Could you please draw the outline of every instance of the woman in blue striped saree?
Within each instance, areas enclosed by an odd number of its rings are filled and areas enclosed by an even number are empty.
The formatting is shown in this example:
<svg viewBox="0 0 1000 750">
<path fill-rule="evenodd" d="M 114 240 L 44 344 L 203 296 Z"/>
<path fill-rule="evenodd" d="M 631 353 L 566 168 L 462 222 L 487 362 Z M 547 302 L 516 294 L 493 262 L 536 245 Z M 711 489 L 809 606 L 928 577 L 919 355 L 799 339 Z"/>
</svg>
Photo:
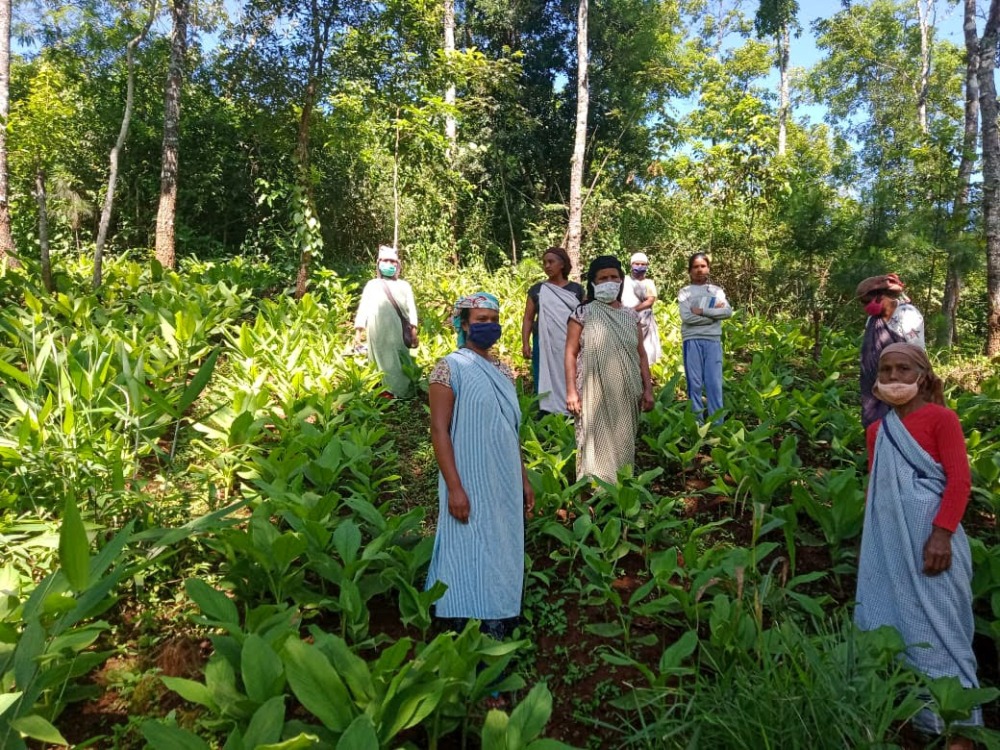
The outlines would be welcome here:
<svg viewBox="0 0 1000 750">
<path fill-rule="evenodd" d="M 533 509 L 534 495 L 523 466 L 519 441 L 521 414 L 511 371 L 490 353 L 500 334 L 498 301 L 492 295 L 477 292 L 456 302 L 454 320 L 460 348 L 437 363 L 430 377 L 431 440 L 439 467 L 439 516 L 427 587 L 442 580 L 449 588 L 435 606 L 435 616 L 460 629 L 468 618 L 481 620 L 481 630 L 499 639 L 509 634 L 520 613 L 524 570 L 524 515 Z"/>
<path fill-rule="evenodd" d="M 969 470 L 964 438 L 957 415 L 943 405 L 942 382 L 937 378 L 922 347 L 907 343 L 894 343 L 882 349 L 873 394 L 891 408 L 886 415 L 867 428 L 870 457 L 870 477 L 858 570 L 855 621 L 863 631 L 889 625 L 899 631 L 907 647 L 905 659 L 928 678 L 955 677 L 966 688 L 978 688 L 976 657 L 973 652 L 972 565 L 970 549 L 961 521 L 969 498 Z M 914 718 L 914 725 L 926 734 L 942 734 L 946 729 L 943 720 L 928 706 Z M 945 745 L 950 750 L 972 750 L 972 740 L 952 734 Z M 982 725 L 982 710 L 976 707 L 969 718 L 954 725 Z"/>
</svg>

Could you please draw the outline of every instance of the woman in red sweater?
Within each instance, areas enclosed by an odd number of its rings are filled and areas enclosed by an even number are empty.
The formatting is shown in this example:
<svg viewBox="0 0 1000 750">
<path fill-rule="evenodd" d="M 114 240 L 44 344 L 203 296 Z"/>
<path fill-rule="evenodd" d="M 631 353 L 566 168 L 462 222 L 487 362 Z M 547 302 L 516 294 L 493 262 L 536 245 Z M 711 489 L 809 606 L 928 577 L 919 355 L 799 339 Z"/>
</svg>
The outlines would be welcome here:
<svg viewBox="0 0 1000 750">
<path fill-rule="evenodd" d="M 893 407 L 884 417 L 867 428 L 870 477 L 859 564 L 855 622 L 863 631 L 889 625 L 897 629 L 907 645 L 906 660 L 930 678 L 955 677 L 967 688 L 978 687 L 972 641 L 974 630 L 971 585 L 971 553 L 961 522 L 968 500 L 971 483 L 963 433 L 957 415 L 944 406 L 941 380 L 936 377 L 924 350 L 910 343 L 895 343 L 882 350 L 873 394 Z M 928 734 L 941 734 L 946 726 L 930 706 L 915 716 L 914 725 Z M 953 750 L 973 747 L 971 740 L 954 736 L 947 746 Z M 981 708 L 976 708 L 967 720 L 956 724 L 982 725 Z"/>
</svg>

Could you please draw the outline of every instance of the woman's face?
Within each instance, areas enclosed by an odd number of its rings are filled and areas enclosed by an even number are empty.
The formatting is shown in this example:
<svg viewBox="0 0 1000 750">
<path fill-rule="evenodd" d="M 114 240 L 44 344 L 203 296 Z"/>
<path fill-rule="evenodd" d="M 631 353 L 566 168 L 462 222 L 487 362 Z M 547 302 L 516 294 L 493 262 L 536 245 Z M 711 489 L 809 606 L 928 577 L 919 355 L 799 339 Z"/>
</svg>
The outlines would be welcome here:
<svg viewBox="0 0 1000 750">
<path fill-rule="evenodd" d="M 689 275 L 693 284 L 702 284 L 708 279 L 709 273 L 709 265 L 708 260 L 702 257 L 698 257 L 693 260 L 689 269 Z"/>
<path fill-rule="evenodd" d="M 467 321 L 463 322 L 463 329 L 468 333 L 470 324 L 481 323 L 499 323 L 499 311 L 483 308 L 474 308 L 469 310 L 469 315 Z"/>
<path fill-rule="evenodd" d="M 558 255 L 551 253 L 546 253 L 543 257 L 542 262 L 543 270 L 549 279 L 560 279 L 563 275 L 563 261 Z"/>
<path fill-rule="evenodd" d="M 922 374 L 921 369 L 914 365 L 911 359 L 898 352 L 889 352 L 880 358 L 878 370 L 878 379 L 880 383 L 896 383 L 909 384 L 917 382 Z"/>
<path fill-rule="evenodd" d="M 596 275 L 593 282 L 595 285 L 611 281 L 621 281 L 622 277 L 618 270 L 614 268 L 605 268 L 599 270 Z"/>
</svg>

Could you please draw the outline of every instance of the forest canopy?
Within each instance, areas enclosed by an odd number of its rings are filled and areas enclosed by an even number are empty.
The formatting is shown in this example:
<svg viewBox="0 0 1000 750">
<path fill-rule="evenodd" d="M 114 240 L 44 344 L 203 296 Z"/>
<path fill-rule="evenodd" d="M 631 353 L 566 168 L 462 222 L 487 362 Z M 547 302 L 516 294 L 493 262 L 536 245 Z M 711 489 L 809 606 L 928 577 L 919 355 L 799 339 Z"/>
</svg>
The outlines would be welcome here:
<svg viewBox="0 0 1000 750">
<path fill-rule="evenodd" d="M 253 0 L 242 4 L 86 0 L 72 5 L 43 1 L 14 4 L 7 140 L 11 251 L 28 262 L 53 256 L 57 286 L 60 265 L 95 252 L 144 257 L 154 248 L 165 266 L 163 196 L 174 184 L 170 252 L 202 259 L 247 255 L 266 258 L 306 284 L 309 257 L 330 268 L 369 260 L 380 243 L 397 244 L 407 258 L 504 265 L 566 240 L 579 86 L 578 7 L 572 3 L 471 0 L 460 3 Z M 977 119 L 970 125 L 970 49 L 955 45 L 937 26 L 963 9 L 945 0 L 869 0 L 830 8 L 817 20 L 790 0 L 605 0 L 589 8 L 586 125 L 579 236 L 582 254 L 648 252 L 664 268 L 681 271 L 684 256 L 699 250 L 715 254 L 732 294 L 752 311 L 794 310 L 819 321 L 843 310 L 858 279 L 888 270 L 900 273 L 941 343 L 983 349 L 988 329 L 987 248 Z M 804 35 L 812 35 L 820 56 L 807 69 L 793 65 Z M 973 16 L 975 51 L 987 38 L 982 7 Z M 117 174 L 109 201 L 109 157 L 118 139 Z M 122 124 L 132 73 L 131 122 Z M 164 123 L 172 90 L 178 105 Z"/>
</svg>

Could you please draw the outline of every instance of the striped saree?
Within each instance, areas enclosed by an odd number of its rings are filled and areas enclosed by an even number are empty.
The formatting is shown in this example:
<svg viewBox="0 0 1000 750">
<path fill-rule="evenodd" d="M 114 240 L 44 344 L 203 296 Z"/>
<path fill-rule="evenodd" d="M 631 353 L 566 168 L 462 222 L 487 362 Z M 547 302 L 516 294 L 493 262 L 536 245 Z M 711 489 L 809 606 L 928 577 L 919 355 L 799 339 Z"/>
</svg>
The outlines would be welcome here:
<svg viewBox="0 0 1000 750">
<path fill-rule="evenodd" d="M 967 688 L 978 687 L 972 643 L 974 628 L 971 585 L 972 570 L 970 546 L 961 524 L 952 537 L 952 565 L 947 571 L 933 577 L 923 573 L 923 548 L 931 532 L 947 479 L 942 469 L 912 437 L 894 411 L 889 411 L 882 421 L 877 436 L 864 522 L 857 585 L 855 623 L 865 631 L 888 625 L 897 629 L 907 647 L 906 660 L 916 669 L 931 678 L 954 676 Z M 939 734 L 944 728 L 942 720 L 928 708 L 916 716 L 915 725 L 926 731 Z M 966 723 L 982 725 L 982 712 L 978 707 Z"/>
<path fill-rule="evenodd" d="M 514 386 L 493 363 L 467 349 L 462 349 L 447 356 L 454 402 L 450 432 L 459 476 L 469 499 L 471 509 L 468 524 L 455 520 L 448 511 L 448 492 L 443 477 L 439 476 L 439 513 L 433 553 L 428 575 L 427 589 L 440 579 L 449 589 L 435 605 L 435 615 L 440 618 L 474 618 L 494 621 L 520 615 L 524 568 L 524 538 L 523 495 L 519 435 L 521 414 Z"/>
</svg>

